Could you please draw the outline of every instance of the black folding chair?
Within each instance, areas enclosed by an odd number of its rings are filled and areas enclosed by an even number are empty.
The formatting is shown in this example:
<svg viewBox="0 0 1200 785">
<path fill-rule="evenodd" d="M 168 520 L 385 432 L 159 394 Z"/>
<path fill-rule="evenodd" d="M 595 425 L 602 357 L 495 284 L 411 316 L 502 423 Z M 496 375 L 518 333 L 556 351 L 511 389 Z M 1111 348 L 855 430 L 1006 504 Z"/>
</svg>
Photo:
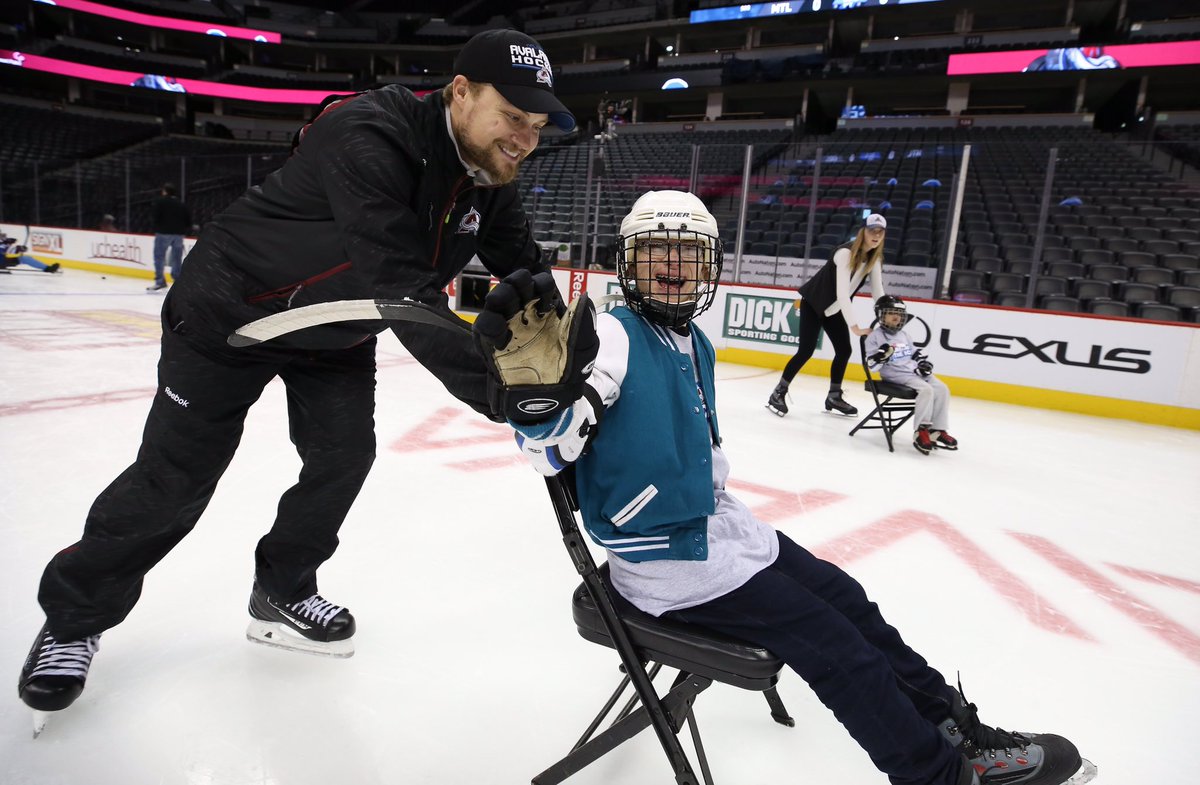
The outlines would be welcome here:
<svg viewBox="0 0 1200 785">
<path fill-rule="evenodd" d="M 653 727 L 679 785 L 697 785 L 699 781 L 677 736 L 687 721 L 705 784 L 714 785 L 693 711 L 696 696 L 716 681 L 764 693 L 774 721 L 790 727 L 795 726 L 775 689 L 783 662 L 763 648 L 698 627 L 659 619 L 639 611 L 609 588 L 607 564 L 597 568 L 577 523 L 573 470 L 546 480 L 566 548 L 583 581 L 573 594 L 573 616 L 581 637 L 617 650 L 625 676 L 569 754 L 532 779 L 533 785 L 556 785 L 649 727 Z M 664 665 L 679 670 L 668 692 L 660 698 L 652 681 Z M 634 693 L 605 730 L 596 732 L 631 684 Z"/>
<path fill-rule="evenodd" d="M 909 387 L 873 378 L 866 356 L 866 336 L 860 336 L 860 357 L 866 377 L 864 388 L 872 395 L 875 406 L 850 432 L 851 437 L 860 430 L 883 430 L 890 452 L 894 452 L 893 433 L 907 422 L 914 414 L 917 391 Z"/>
</svg>

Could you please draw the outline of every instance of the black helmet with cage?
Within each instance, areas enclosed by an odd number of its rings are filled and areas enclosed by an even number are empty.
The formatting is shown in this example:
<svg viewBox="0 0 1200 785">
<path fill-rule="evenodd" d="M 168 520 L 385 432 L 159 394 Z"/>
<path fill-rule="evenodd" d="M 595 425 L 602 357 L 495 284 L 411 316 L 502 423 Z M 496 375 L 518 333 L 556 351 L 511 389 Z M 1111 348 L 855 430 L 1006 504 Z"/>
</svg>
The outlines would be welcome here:
<svg viewBox="0 0 1200 785">
<path fill-rule="evenodd" d="M 881 328 L 888 334 L 894 334 L 905 326 L 909 318 L 906 304 L 900 297 L 889 295 L 883 295 L 875 302 L 875 314 Z M 884 317 L 888 315 L 898 315 L 899 319 L 892 324 Z"/>
<path fill-rule="evenodd" d="M 712 305 L 722 268 L 723 252 L 716 220 L 698 197 L 688 192 L 665 190 L 647 192 L 638 199 L 622 221 L 617 250 L 617 275 L 628 307 L 649 320 L 667 327 L 683 327 Z"/>
</svg>

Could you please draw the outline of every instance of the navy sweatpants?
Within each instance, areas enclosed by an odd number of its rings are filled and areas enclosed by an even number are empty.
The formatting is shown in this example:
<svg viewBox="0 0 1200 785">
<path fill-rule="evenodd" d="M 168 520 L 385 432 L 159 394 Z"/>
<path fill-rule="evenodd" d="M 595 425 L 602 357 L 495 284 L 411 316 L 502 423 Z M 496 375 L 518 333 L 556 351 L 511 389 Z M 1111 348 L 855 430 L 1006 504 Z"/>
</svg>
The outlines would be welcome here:
<svg viewBox="0 0 1200 785">
<path fill-rule="evenodd" d="M 900 634 L 884 620 L 876 604 L 868 599 L 861 585 L 836 565 L 819 559 L 781 533 L 779 558 L 741 587 L 717 599 L 686 609 L 669 612 L 663 616 L 713 629 L 767 648 L 798 673 L 895 785 L 956 785 L 962 758 L 942 736 L 936 724 L 949 716 L 950 689 L 944 678 L 902 640 Z"/>
</svg>

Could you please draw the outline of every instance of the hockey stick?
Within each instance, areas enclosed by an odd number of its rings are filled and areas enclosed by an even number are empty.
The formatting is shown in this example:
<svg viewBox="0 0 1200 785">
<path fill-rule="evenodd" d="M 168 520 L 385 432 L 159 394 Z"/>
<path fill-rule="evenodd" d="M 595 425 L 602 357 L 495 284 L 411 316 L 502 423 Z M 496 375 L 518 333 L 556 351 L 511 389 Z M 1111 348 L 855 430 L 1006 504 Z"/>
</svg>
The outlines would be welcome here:
<svg viewBox="0 0 1200 785">
<path fill-rule="evenodd" d="M 262 318 L 238 328 L 227 340 L 228 345 L 241 348 L 255 345 L 304 328 L 345 321 L 378 320 L 417 322 L 445 329 L 470 332 L 470 324 L 447 310 L 442 310 L 414 300 L 377 300 L 363 299 L 334 301 L 305 306 Z"/>
<path fill-rule="evenodd" d="M 238 328 L 226 341 L 231 346 L 241 348 L 255 345 L 301 329 L 343 321 L 380 320 L 415 322 L 446 329 L 470 332 L 470 324 L 449 311 L 438 309 L 415 300 L 375 300 L 363 299 L 334 301 L 301 307 L 262 318 Z M 607 295 L 594 300 L 597 307 L 623 298 L 623 295 Z"/>
</svg>

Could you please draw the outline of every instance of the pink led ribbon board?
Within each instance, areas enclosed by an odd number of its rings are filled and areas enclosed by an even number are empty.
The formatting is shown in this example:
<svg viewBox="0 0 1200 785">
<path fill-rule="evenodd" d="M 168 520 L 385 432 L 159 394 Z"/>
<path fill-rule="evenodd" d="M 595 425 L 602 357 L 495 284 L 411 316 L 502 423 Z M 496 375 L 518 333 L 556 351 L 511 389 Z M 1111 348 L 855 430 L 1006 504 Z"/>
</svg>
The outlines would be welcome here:
<svg viewBox="0 0 1200 785">
<path fill-rule="evenodd" d="M 281 34 L 273 32 L 193 20 L 179 19 L 141 13 L 104 5 L 86 0 L 34 0 L 36 2 L 151 27 L 203 34 L 277 44 L 281 43 Z"/>
</svg>

